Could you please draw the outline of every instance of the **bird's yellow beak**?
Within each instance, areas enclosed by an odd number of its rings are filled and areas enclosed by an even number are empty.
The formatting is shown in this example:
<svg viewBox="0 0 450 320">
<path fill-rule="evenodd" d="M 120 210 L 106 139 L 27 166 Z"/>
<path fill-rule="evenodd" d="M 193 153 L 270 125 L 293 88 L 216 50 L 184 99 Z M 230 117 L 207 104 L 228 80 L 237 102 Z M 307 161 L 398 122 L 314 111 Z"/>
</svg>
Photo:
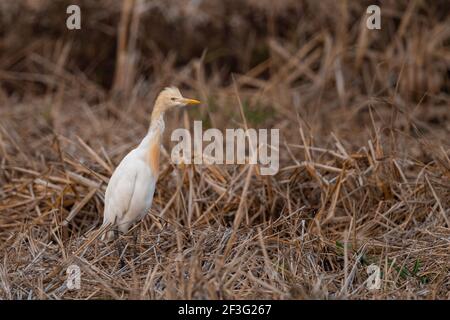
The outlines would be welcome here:
<svg viewBox="0 0 450 320">
<path fill-rule="evenodd" d="M 199 100 L 184 98 L 183 101 L 186 105 L 197 105 L 201 103 Z"/>
</svg>

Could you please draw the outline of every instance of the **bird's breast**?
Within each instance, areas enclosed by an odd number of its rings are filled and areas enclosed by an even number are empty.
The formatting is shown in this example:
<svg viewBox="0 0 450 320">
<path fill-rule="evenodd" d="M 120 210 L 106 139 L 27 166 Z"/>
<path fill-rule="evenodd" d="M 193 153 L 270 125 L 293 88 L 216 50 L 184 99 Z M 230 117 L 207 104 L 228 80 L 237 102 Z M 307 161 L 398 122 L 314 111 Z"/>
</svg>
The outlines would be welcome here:
<svg viewBox="0 0 450 320">
<path fill-rule="evenodd" d="M 152 172 L 155 176 L 158 176 L 159 172 L 160 151 L 160 148 L 159 139 L 155 142 L 150 145 L 147 156 L 147 162 Z"/>
</svg>

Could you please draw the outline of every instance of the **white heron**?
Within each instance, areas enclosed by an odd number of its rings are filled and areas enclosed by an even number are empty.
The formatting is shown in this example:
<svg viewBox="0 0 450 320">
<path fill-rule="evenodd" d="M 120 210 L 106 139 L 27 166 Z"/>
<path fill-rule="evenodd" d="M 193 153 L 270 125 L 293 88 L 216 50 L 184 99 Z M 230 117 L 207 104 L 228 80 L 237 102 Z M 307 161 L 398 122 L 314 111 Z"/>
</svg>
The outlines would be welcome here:
<svg viewBox="0 0 450 320">
<path fill-rule="evenodd" d="M 113 173 L 108 184 L 105 195 L 105 201 L 103 221 L 103 225 L 109 225 L 108 231 L 102 235 L 102 239 L 108 241 L 117 237 L 118 232 L 125 233 L 129 230 L 130 226 L 144 218 L 151 207 L 158 177 L 159 169 L 160 147 L 165 126 L 164 119 L 164 113 L 172 108 L 200 104 L 199 100 L 184 98 L 177 87 L 165 88 L 160 92 L 155 102 L 151 117 L 150 126 L 148 132 L 139 145 L 125 156 Z"/>
</svg>

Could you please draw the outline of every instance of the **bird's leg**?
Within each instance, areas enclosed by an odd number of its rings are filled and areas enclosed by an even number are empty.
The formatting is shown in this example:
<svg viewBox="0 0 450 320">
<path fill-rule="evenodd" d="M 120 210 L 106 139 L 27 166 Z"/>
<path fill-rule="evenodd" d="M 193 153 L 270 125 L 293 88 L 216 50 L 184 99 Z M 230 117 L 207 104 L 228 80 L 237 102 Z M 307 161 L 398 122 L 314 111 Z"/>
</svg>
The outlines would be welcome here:
<svg viewBox="0 0 450 320">
<path fill-rule="evenodd" d="M 137 254 L 137 230 L 138 228 L 137 225 L 133 231 L 133 260 L 136 258 Z"/>
<path fill-rule="evenodd" d="M 141 239 L 141 229 L 139 225 L 137 226 L 136 226 L 134 231 L 133 232 L 134 247 L 133 256 L 133 260 L 135 260 L 140 252 L 141 244 L 140 237 Z"/>
<path fill-rule="evenodd" d="M 138 230 L 137 240 L 138 244 L 139 254 L 141 253 L 141 225 Z"/>
<path fill-rule="evenodd" d="M 118 256 L 120 260 L 120 269 L 122 269 L 125 265 L 122 255 L 123 247 L 122 249 L 121 243 L 119 237 L 119 232 L 118 228 L 115 228 L 114 231 L 114 235 L 116 243 L 116 247 L 118 252 Z"/>
</svg>

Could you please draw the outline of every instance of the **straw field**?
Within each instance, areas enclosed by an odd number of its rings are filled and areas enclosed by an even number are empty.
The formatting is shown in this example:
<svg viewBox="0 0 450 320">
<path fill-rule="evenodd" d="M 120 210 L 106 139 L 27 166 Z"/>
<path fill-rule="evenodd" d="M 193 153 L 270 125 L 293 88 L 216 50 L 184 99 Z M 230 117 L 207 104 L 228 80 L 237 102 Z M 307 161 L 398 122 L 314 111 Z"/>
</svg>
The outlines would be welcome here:
<svg viewBox="0 0 450 320">
<path fill-rule="evenodd" d="M 369 30 L 366 25 L 368 1 L 267 1 L 259 0 L 211 1 L 109 0 L 91 1 L 0 1 L 0 299 L 450 299 L 450 15 L 447 1 L 376 1 L 381 9 L 381 30 Z M 115 243 L 103 243 L 99 238 L 106 185 L 117 163 L 146 135 L 154 98 L 163 87 L 177 85 L 184 95 L 201 100 L 204 104 L 196 109 L 177 110 L 167 114 L 159 179 L 152 207 L 146 218 L 136 226 L 139 237 L 135 243 L 130 232 L 118 238 L 124 246 L 125 265 L 121 269 Z M 280 132 L 280 170 L 275 176 L 262 176 L 257 165 L 174 165 L 170 160 L 172 129 L 193 127 L 193 120 L 202 120 L 204 128 L 278 128 Z M 67 5 L 78 4 L 81 9 L 81 30 L 66 29 Z M 81 286 L 78 291 L 67 288 L 67 269 L 72 264 L 81 269 Z M 380 289 L 369 289 L 368 266 L 379 266 L 381 281 Z"/>
</svg>

